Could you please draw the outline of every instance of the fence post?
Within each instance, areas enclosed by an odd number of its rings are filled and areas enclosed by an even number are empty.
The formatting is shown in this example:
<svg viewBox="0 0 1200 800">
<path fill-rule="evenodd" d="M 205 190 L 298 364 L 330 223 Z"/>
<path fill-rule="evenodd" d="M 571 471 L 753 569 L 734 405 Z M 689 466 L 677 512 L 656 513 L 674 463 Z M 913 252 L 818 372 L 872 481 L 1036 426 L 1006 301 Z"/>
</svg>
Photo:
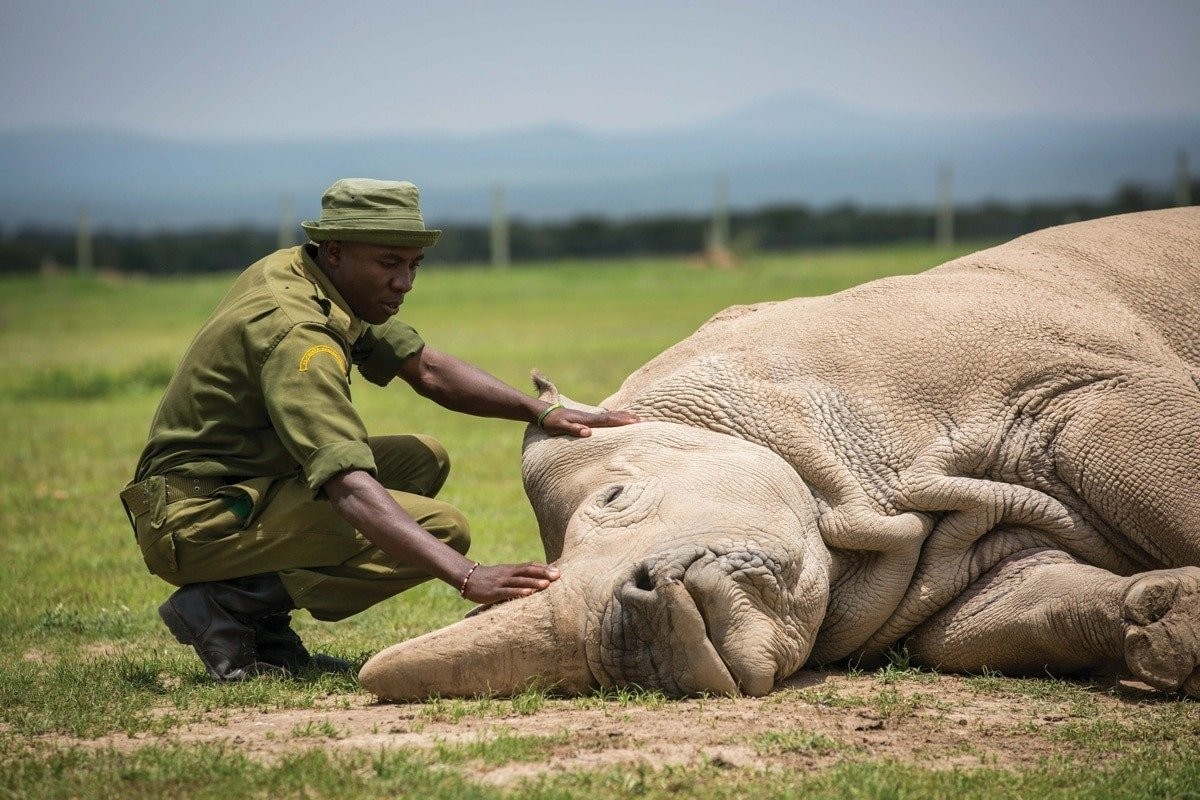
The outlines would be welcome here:
<svg viewBox="0 0 1200 800">
<path fill-rule="evenodd" d="M 730 229 L 729 214 L 729 180 L 727 176 L 720 176 L 715 184 L 713 214 L 710 227 L 707 248 L 708 252 L 712 255 L 725 254 L 729 252 Z"/>
<path fill-rule="evenodd" d="M 279 203 L 279 214 L 277 236 L 277 243 L 278 249 L 284 249 L 296 245 L 296 222 L 291 194 L 280 194 Z"/>
<path fill-rule="evenodd" d="M 93 249 L 89 215 L 86 206 L 80 208 L 78 220 L 76 239 L 76 271 L 82 274 L 87 274 L 94 271 Z"/>
<path fill-rule="evenodd" d="M 953 170 L 952 166 L 948 164 L 942 164 L 938 171 L 937 206 L 935 226 L 935 239 L 937 247 L 947 249 L 953 246 L 954 238 L 954 214 L 952 192 Z"/>
<path fill-rule="evenodd" d="M 490 243 L 492 267 L 501 269 L 506 268 L 510 265 L 510 257 L 509 236 L 504 189 L 502 185 L 496 185 L 492 193 L 492 213 Z"/>
<path fill-rule="evenodd" d="M 1182 148 L 1177 152 L 1176 168 L 1175 206 L 1179 207 L 1188 206 L 1192 204 L 1189 168 L 1187 152 Z"/>
</svg>

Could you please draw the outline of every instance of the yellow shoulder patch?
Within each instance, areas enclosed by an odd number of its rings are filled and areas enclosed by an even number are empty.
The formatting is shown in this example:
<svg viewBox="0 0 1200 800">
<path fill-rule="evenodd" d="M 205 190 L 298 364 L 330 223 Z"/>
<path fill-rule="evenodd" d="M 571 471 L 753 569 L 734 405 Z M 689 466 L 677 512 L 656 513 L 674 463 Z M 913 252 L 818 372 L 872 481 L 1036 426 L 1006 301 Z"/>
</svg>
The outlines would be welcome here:
<svg viewBox="0 0 1200 800">
<path fill-rule="evenodd" d="M 306 372 L 310 361 L 316 356 L 323 353 L 330 355 L 334 359 L 345 374 L 349 375 L 349 369 L 342 353 L 331 346 L 327 345 L 316 345 L 308 349 L 302 356 L 299 363 L 299 372 Z"/>
</svg>

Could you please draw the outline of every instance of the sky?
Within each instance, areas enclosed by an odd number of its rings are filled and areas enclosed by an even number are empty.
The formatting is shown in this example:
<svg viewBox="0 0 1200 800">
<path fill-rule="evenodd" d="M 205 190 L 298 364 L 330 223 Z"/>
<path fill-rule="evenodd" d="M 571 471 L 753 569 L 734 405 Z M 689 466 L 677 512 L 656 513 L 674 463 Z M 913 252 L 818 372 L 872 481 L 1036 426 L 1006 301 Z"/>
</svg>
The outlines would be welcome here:
<svg viewBox="0 0 1200 800">
<path fill-rule="evenodd" d="M 736 0 L 732 2 L 509 0 L 282 2 L 263 0 L 212 1 L 0 0 L 0 132 L 41 127 L 89 127 L 204 140 L 322 138 L 422 132 L 456 135 L 562 124 L 598 132 L 664 131 L 727 115 L 777 95 L 803 93 L 862 110 L 933 116 L 1055 114 L 1082 117 L 1147 114 L 1200 115 L 1200 3 L 1195 0 L 1009 0 L 998 2 Z"/>
</svg>

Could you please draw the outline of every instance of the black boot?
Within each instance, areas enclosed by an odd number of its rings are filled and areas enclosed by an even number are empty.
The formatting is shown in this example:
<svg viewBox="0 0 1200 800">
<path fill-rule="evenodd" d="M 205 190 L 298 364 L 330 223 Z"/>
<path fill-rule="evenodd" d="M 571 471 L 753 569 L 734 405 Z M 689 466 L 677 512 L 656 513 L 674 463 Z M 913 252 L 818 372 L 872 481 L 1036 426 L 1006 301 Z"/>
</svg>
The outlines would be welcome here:
<svg viewBox="0 0 1200 800">
<path fill-rule="evenodd" d="M 294 605 L 276 574 L 266 574 L 219 582 L 189 584 L 176 591 L 159 609 L 160 616 L 179 643 L 192 645 L 211 676 L 218 680 L 243 680 L 263 674 L 286 675 L 286 670 L 259 656 L 253 620 L 270 614 L 289 611 Z"/>
<path fill-rule="evenodd" d="M 290 614 L 285 611 L 257 617 L 252 621 L 255 629 L 258 652 L 260 660 L 293 672 L 310 667 L 320 672 L 341 673 L 350 673 L 353 668 L 349 662 L 322 654 L 310 655 L 300 638 L 290 626 Z"/>
</svg>

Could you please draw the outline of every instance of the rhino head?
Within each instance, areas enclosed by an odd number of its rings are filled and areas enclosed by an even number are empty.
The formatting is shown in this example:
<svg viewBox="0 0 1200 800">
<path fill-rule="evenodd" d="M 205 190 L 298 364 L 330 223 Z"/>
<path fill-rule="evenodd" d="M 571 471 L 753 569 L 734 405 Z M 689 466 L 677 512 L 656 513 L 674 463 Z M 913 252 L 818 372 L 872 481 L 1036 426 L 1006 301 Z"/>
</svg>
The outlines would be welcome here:
<svg viewBox="0 0 1200 800">
<path fill-rule="evenodd" d="M 551 437 L 531 427 L 523 446 L 523 480 L 537 517 L 548 560 L 561 569 L 562 577 L 542 593 L 480 610 L 461 622 L 381 651 L 364 666 L 359 677 L 364 687 L 382 698 L 397 700 L 515 692 L 533 684 L 572 694 L 599 687 L 635 686 L 677 696 L 705 693 L 762 695 L 805 663 L 824 614 L 828 595 L 829 556 L 817 531 L 812 494 L 787 463 L 766 448 L 726 435 L 672 423 L 646 422 L 626 427 L 594 429 L 591 438 Z"/>
</svg>

